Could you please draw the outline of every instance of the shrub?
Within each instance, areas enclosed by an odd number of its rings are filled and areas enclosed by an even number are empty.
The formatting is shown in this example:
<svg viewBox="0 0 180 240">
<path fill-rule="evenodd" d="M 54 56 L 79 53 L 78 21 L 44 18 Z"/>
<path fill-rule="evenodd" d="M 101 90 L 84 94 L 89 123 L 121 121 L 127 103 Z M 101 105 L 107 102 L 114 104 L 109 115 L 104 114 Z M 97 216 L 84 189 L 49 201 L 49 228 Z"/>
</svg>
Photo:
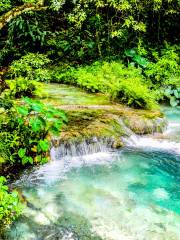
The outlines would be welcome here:
<svg viewBox="0 0 180 240">
<path fill-rule="evenodd" d="M 76 82 L 74 74 L 76 70 L 77 69 L 68 65 L 63 65 L 61 66 L 57 66 L 53 68 L 52 73 L 52 79 L 51 77 L 52 82 L 60 83 L 75 84 L 76 84 Z"/>
<path fill-rule="evenodd" d="M 6 109 L 10 109 L 13 105 L 12 99 L 11 101 L 9 98 L 5 98 L 1 96 L 0 97 L 0 107 L 1 111 L 4 111 Z"/>
<path fill-rule="evenodd" d="M 180 102 L 180 87 L 173 88 L 172 86 L 168 86 L 167 88 L 163 89 L 163 90 L 162 94 L 164 98 L 168 98 L 170 102 L 170 104 L 172 107 L 176 107 Z"/>
<path fill-rule="evenodd" d="M 180 84 L 180 72 L 179 63 L 180 59 L 178 54 L 176 52 L 176 48 L 174 47 L 167 46 L 167 48 L 166 49 L 162 49 L 161 52 L 160 57 L 158 53 L 154 53 L 156 56 L 155 62 L 151 62 L 147 65 L 147 69 L 145 71 L 146 76 L 151 79 L 152 83 L 157 87 L 158 86 L 165 86 L 175 84 L 179 82 Z"/>
<path fill-rule="evenodd" d="M 169 101 L 171 106 L 177 106 L 180 102 L 180 72 L 179 63 L 180 59 L 178 54 L 177 52 L 178 48 L 176 45 L 172 46 L 166 45 L 166 48 L 161 50 L 161 54 L 158 54 L 158 52 L 153 51 L 152 54 L 154 56 L 155 60 L 154 62 L 149 62 L 145 71 L 144 72 L 146 76 L 146 77 L 150 79 L 149 84 L 152 88 L 156 90 L 157 94 L 157 100 L 164 100 Z"/>
<path fill-rule="evenodd" d="M 43 104 L 38 101 L 32 100 L 28 98 L 24 98 L 24 102 L 22 106 L 15 105 L 11 108 L 6 110 L 1 108 L 0 125 L 0 155 L 1 161 L 8 162 L 12 164 L 17 164 L 17 163 L 25 165 L 25 164 L 42 163 L 47 162 L 48 158 L 48 154 L 50 146 L 49 138 L 49 134 L 59 134 L 61 127 L 67 120 L 63 111 L 52 108 L 54 107 L 47 106 Z"/>
<path fill-rule="evenodd" d="M 148 64 L 148 63 L 147 59 L 138 54 L 136 49 L 128 49 L 126 50 L 125 51 L 125 55 L 127 58 L 128 62 L 131 62 L 131 65 L 135 65 L 136 64 L 141 67 L 144 68 L 146 68 Z"/>
<path fill-rule="evenodd" d="M 51 61 L 52 60 L 48 59 L 46 55 L 37 53 L 28 53 L 28 54 L 22 57 L 21 59 L 13 61 L 9 69 L 8 76 L 12 79 L 19 77 L 21 77 L 25 78 L 29 80 L 44 81 L 48 81 L 51 79 L 50 72 L 46 69 L 45 68 Z"/>
<path fill-rule="evenodd" d="M 140 69 L 138 69 L 132 66 L 126 67 L 120 62 L 116 62 L 96 62 L 92 65 L 78 68 L 79 69 L 71 68 L 65 72 L 56 73 L 56 76 L 59 76 L 58 81 L 66 82 L 74 84 L 74 83 L 83 88 L 89 91 L 94 92 L 101 92 L 109 95 L 110 99 L 118 101 L 126 104 L 129 106 L 139 108 L 153 108 L 155 105 L 155 100 L 153 92 L 150 92 L 146 84 Z"/>
<path fill-rule="evenodd" d="M 26 96 L 31 97 L 40 94 L 41 84 L 36 82 L 35 80 L 28 80 L 22 77 L 19 77 L 14 80 L 6 80 L 6 82 L 9 88 L 2 93 L 11 98 L 21 98 L 22 96 Z"/>
<path fill-rule="evenodd" d="M 4 177 L 0 176 L 0 226 L 9 225 L 12 221 L 16 219 L 21 212 L 22 208 L 22 205 L 19 200 L 18 195 L 16 191 L 11 192 L 10 193 L 6 184 L 6 180 Z"/>
</svg>

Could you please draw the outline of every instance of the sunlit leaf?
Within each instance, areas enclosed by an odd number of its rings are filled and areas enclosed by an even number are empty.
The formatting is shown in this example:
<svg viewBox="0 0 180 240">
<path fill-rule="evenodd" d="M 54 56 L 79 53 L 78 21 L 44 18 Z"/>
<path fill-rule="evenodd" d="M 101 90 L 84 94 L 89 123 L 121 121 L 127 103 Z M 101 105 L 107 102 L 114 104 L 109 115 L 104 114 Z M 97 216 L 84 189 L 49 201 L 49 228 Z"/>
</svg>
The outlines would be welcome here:
<svg viewBox="0 0 180 240">
<path fill-rule="evenodd" d="M 26 148 L 20 148 L 18 152 L 19 157 L 22 158 L 25 156 L 26 152 Z"/>
</svg>

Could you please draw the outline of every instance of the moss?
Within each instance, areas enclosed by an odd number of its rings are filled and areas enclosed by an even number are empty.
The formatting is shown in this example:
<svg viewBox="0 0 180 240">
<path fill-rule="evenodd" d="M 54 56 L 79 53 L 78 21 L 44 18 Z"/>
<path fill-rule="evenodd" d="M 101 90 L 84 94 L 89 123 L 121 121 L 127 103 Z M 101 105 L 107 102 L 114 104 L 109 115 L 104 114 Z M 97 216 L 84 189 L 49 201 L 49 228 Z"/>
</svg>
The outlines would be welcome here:
<svg viewBox="0 0 180 240">
<path fill-rule="evenodd" d="M 116 115 L 111 114 L 107 113 L 103 110 L 77 110 L 75 111 L 68 111 L 67 114 L 69 120 L 68 124 L 63 130 L 61 137 L 64 141 L 66 141 L 70 139 L 77 138 L 75 139 L 90 138 L 95 136 L 98 137 L 115 137 L 122 136 L 124 132 L 120 125 L 118 124 L 118 120 Z"/>
<path fill-rule="evenodd" d="M 85 139 L 89 139 L 93 137 L 102 138 L 107 138 L 111 139 L 113 143 L 111 147 L 117 148 L 121 147 L 123 144 L 120 138 L 127 135 L 127 129 L 124 127 L 126 126 L 131 129 L 134 133 L 139 134 L 144 134 L 151 133 L 157 131 L 161 132 L 164 122 L 162 118 L 159 117 L 163 115 L 159 111 L 154 112 L 152 111 L 136 110 L 128 108 L 123 107 L 124 106 L 110 106 L 105 109 L 99 108 L 81 108 L 77 107 L 66 109 L 66 113 L 69 120 L 67 125 L 63 129 L 60 140 L 57 145 L 63 142 L 81 142 Z"/>
<path fill-rule="evenodd" d="M 131 129 L 134 133 L 139 134 L 150 134 L 156 132 L 162 132 L 164 129 L 166 125 L 166 123 L 164 119 L 159 117 L 150 119 L 143 116 L 132 116 L 130 117 L 125 117 L 124 122 L 129 129 Z"/>
</svg>

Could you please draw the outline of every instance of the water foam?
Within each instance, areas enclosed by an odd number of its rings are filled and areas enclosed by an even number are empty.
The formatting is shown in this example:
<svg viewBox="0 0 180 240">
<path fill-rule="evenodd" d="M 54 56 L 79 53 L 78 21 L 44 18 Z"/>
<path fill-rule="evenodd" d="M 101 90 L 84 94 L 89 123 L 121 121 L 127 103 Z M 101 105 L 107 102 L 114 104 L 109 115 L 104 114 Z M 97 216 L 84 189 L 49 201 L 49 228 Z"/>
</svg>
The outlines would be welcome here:
<svg viewBox="0 0 180 240">
<path fill-rule="evenodd" d="M 161 139 L 156 139 L 152 137 L 148 137 L 142 136 L 133 135 L 128 139 L 124 139 L 124 141 L 127 146 L 139 148 L 146 148 L 150 149 L 163 150 L 178 153 L 176 154 L 180 154 L 180 143 L 178 142 Z"/>
</svg>

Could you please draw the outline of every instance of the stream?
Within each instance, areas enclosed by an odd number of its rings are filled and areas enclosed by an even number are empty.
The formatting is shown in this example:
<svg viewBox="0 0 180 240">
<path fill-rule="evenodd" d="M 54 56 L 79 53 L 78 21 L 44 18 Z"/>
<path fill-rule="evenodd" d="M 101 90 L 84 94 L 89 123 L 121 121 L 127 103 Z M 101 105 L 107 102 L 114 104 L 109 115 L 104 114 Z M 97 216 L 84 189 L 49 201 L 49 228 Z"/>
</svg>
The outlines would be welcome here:
<svg viewBox="0 0 180 240">
<path fill-rule="evenodd" d="M 127 146 L 118 151 L 113 151 L 107 148 L 101 143 L 94 143 L 90 146 L 86 143 L 82 144 L 80 154 L 77 153 L 76 146 L 72 146 L 74 153 L 65 156 L 61 156 L 60 149 L 52 149 L 51 153 L 52 157 L 52 161 L 42 166 L 34 168 L 32 172 L 26 172 L 13 184 L 27 198 L 27 203 L 22 216 L 7 231 L 3 239 L 14 240 L 86 240 L 90 239 L 125 240 L 176 240 L 180 239 L 180 126 L 180 108 L 173 108 L 164 107 L 163 110 L 166 116 L 168 123 L 167 130 L 162 134 L 156 135 L 142 136 L 132 135 L 129 139 L 124 139 Z"/>
</svg>

